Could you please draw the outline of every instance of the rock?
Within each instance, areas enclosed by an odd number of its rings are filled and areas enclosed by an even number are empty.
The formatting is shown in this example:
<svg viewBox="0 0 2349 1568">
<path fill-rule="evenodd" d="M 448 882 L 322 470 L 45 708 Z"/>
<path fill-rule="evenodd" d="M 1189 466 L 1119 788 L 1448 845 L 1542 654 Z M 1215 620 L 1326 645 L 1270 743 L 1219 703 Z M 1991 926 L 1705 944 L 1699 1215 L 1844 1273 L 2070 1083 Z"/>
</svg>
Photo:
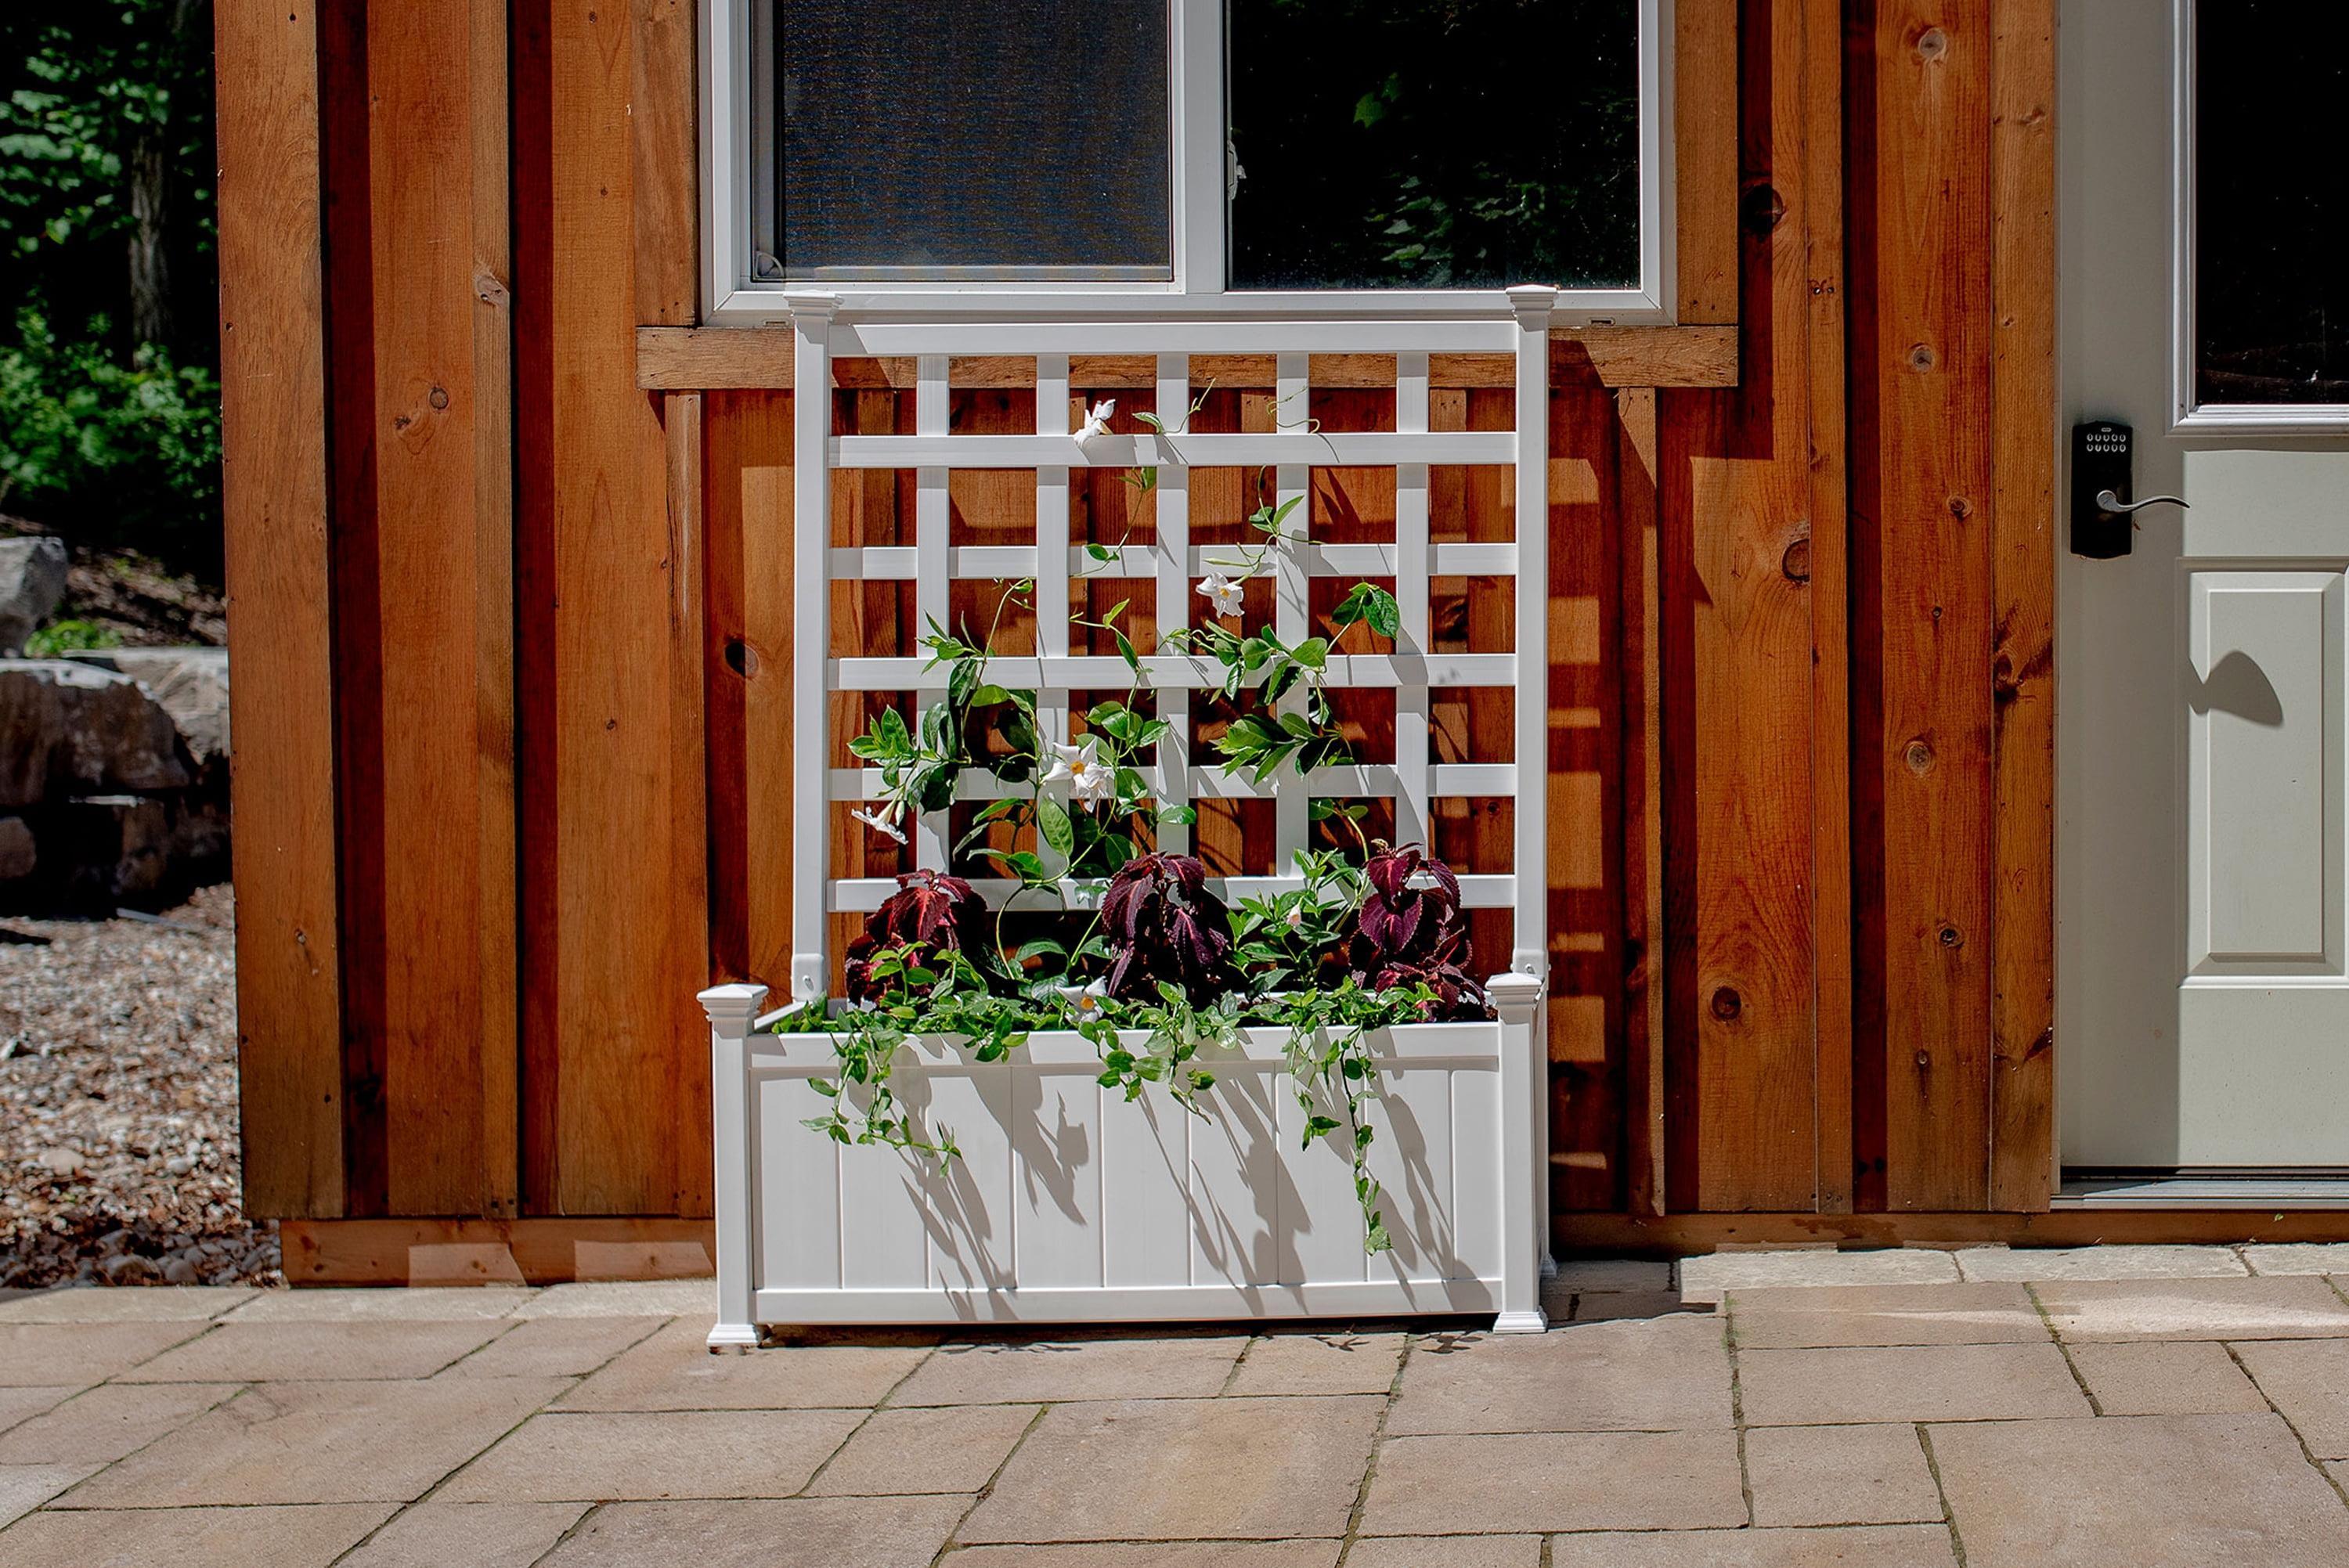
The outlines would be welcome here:
<svg viewBox="0 0 2349 1568">
<path fill-rule="evenodd" d="M 76 1150 L 61 1148 L 51 1148 L 41 1151 L 36 1157 L 38 1162 L 55 1176 L 68 1177 L 79 1170 L 83 1162 L 82 1156 Z"/>
<path fill-rule="evenodd" d="M 23 880 L 31 876 L 38 865 L 36 841 L 30 826 L 19 816 L 0 817 L 0 882 Z"/>
<path fill-rule="evenodd" d="M 0 811 L 92 794 L 146 792 L 181 789 L 192 782 L 190 768 L 171 715 L 129 676 L 75 662 L 0 659 Z"/>
<path fill-rule="evenodd" d="M 202 646 L 70 651 L 64 657 L 132 676 L 173 719 L 192 758 L 201 768 L 231 755 L 228 657 L 226 648 Z"/>
<path fill-rule="evenodd" d="M 67 586 L 68 555 L 63 541 L 53 537 L 0 539 L 0 655 L 11 655 L 21 649 L 29 634 L 47 621 L 60 601 Z"/>
<path fill-rule="evenodd" d="M 176 1285 L 196 1284 L 201 1281 L 200 1272 L 194 1262 L 185 1255 L 175 1255 L 163 1262 L 162 1275 L 165 1284 Z"/>
</svg>

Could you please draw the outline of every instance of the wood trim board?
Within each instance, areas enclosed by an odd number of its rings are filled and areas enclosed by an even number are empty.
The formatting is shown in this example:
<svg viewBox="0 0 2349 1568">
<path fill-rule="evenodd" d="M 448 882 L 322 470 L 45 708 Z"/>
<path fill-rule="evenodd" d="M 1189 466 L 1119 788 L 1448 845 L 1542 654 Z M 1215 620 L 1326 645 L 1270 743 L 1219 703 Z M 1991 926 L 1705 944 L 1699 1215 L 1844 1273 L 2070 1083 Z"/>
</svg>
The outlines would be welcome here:
<svg viewBox="0 0 2349 1568">
<path fill-rule="evenodd" d="M 1559 327 L 1552 331 L 1552 385 L 1727 387 L 1738 379 L 1738 341 L 1734 326 Z M 644 326 L 636 334 L 636 384 L 645 390 L 787 390 L 792 384 L 792 339 L 788 328 L 748 327 L 683 328 Z M 1439 387 L 1505 387 L 1514 385 L 1513 361 L 1506 354 L 1431 356 L 1431 385 Z M 1154 386 L 1154 361 L 1148 356 L 1073 356 L 1071 383 L 1088 388 L 1145 388 Z M 1392 384 L 1392 356 L 1314 355 L 1310 380 L 1319 388 L 1378 387 Z M 1273 356 L 1193 356 L 1194 384 L 1233 388 L 1271 387 L 1275 377 Z M 951 383 L 959 387 L 1022 387 L 1035 385 L 1032 357 L 957 357 Z M 835 382 L 843 387 L 911 387 L 916 371 L 912 359 L 883 358 L 837 361 Z"/>
</svg>

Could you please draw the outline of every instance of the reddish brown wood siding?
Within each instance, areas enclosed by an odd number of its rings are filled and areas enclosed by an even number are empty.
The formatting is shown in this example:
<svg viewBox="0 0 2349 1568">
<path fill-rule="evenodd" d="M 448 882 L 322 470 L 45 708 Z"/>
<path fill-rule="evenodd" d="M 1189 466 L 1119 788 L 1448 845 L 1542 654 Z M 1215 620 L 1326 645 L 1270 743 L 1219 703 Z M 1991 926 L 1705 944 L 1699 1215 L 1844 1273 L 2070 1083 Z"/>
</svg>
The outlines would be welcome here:
<svg viewBox="0 0 2349 1568">
<path fill-rule="evenodd" d="M 791 397 L 772 335 L 682 332 L 697 315 L 694 24 L 690 0 L 438 0 L 402 9 L 337 0 L 320 19 L 222 0 L 223 251 L 242 774 L 264 761 L 299 789 L 239 793 L 248 1113 L 256 1208 L 294 1216 L 696 1216 L 708 1212 L 706 1046 L 690 995 L 712 975 L 781 980 L 788 962 Z M 1550 487 L 1554 1200 L 1565 1213 L 2022 1210 L 2045 1205 L 2052 1077 L 2048 1005 L 2052 413 L 2052 0 L 1682 0 L 1678 36 L 1680 329 L 1600 328 L 1559 338 Z M 971 365 L 957 418 L 1027 428 L 1033 370 Z M 1375 477 L 1317 481 L 1317 528 L 1377 531 L 1392 495 Z M 1437 475 L 1436 508 L 1470 535 L 1507 532 L 1506 483 Z M 1470 362 L 1439 368 L 1438 425 L 1505 418 L 1507 393 Z M 842 488 L 838 542 L 893 539 L 900 497 L 889 475 Z M 1315 413 L 1333 422 L 1379 418 L 1378 366 L 1336 364 Z M 858 429 L 897 428 L 908 397 L 885 364 L 835 405 Z M 1019 531 L 1025 494 L 959 476 L 958 527 Z M 1231 364 L 1200 423 L 1237 428 L 1269 417 L 1251 365 Z M 1443 821 L 1439 844 L 1473 861 L 1507 843 L 1506 802 Z M 843 635 L 873 645 L 903 633 L 889 589 L 837 605 Z M 1468 584 L 1457 614 L 1467 639 L 1506 636 L 1507 596 Z M 1201 822 L 1204 852 L 1238 854 L 1237 819 Z M 1494 719 L 1474 698 L 1451 717 L 1475 743 Z M 1113 485 L 1090 498 L 1106 529 L 1126 500 Z M 1135 367 L 1105 360 L 1090 374 L 1122 387 Z M 1237 501 L 1201 475 L 1201 511 Z"/>
</svg>

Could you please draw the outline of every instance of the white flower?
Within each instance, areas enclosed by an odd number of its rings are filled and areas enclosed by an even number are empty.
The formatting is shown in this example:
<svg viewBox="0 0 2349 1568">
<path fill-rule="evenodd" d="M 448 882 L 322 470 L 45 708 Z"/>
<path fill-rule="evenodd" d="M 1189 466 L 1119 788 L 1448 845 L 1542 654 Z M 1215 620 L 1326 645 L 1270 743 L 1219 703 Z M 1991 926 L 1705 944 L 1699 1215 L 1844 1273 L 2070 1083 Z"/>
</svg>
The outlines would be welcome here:
<svg viewBox="0 0 2349 1568">
<path fill-rule="evenodd" d="M 1208 599 L 1214 614 L 1219 616 L 1234 616 L 1241 614 L 1244 598 L 1243 582 L 1229 579 L 1212 569 L 1195 586 L 1195 592 Z"/>
<path fill-rule="evenodd" d="M 902 845 L 907 842 L 907 836 L 895 822 L 896 809 L 893 806 L 881 811 L 854 810 L 851 814 L 854 819 L 887 836 Z"/>
<path fill-rule="evenodd" d="M 1088 738 L 1077 746 L 1053 744 L 1054 759 L 1043 780 L 1047 783 L 1069 782 L 1072 802 L 1088 805 L 1112 797 L 1114 786 L 1113 771 L 1100 762 L 1095 741 Z"/>
<path fill-rule="evenodd" d="M 1080 1021 L 1088 1021 L 1100 1016 L 1106 995 L 1105 981 L 1096 981 L 1084 986 L 1062 986 L 1054 988 L 1069 1004 Z"/>
<path fill-rule="evenodd" d="M 1108 399 L 1094 403 L 1072 438 L 1081 445 L 1109 433 L 1108 422 L 1115 408 L 1115 399 Z"/>
<path fill-rule="evenodd" d="M 1301 930 L 1304 921 L 1302 904 L 1292 906 L 1286 916 L 1286 923 L 1293 930 Z"/>
</svg>

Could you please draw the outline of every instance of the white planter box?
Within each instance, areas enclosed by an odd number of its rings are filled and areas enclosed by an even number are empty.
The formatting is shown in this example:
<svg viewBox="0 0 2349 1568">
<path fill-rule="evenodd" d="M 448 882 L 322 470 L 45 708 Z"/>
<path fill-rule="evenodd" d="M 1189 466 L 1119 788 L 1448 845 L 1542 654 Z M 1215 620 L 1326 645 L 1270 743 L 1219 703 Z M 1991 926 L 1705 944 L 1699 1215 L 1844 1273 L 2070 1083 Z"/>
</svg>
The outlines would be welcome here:
<svg viewBox="0 0 2349 1568">
<path fill-rule="evenodd" d="M 1216 1080 L 1192 1116 L 1155 1085 L 1134 1102 L 1100 1084 L 1096 1047 L 1073 1032 L 1038 1033 L 999 1062 L 978 1064 L 959 1046 L 926 1038 L 902 1050 L 892 1084 L 925 1128 L 950 1128 L 962 1156 L 946 1164 L 884 1146 L 843 1147 L 802 1124 L 831 1108 L 808 1081 L 838 1071 L 828 1037 L 750 1034 L 764 988 L 730 985 L 703 994 L 714 1027 L 719 1315 L 712 1348 L 754 1346 L 759 1325 L 1074 1322 L 1494 1313 L 1504 1329 L 1538 1330 L 1547 1158 L 1536 1074 L 1542 1054 L 1538 981 L 1509 975 L 1493 981 L 1498 1022 L 1403 1026 L 1376 1037 L 1385 1097 L 1372 1104 L 1372 1162 L 1393 1251 L 1368 1256 L 1348 1153 L 1327 1140 L 1301 1149 L 1300 1116 L 1278 1029 L 1254 1030 L 1242 1049 L 1201 1054 Z"/>
</svg>

